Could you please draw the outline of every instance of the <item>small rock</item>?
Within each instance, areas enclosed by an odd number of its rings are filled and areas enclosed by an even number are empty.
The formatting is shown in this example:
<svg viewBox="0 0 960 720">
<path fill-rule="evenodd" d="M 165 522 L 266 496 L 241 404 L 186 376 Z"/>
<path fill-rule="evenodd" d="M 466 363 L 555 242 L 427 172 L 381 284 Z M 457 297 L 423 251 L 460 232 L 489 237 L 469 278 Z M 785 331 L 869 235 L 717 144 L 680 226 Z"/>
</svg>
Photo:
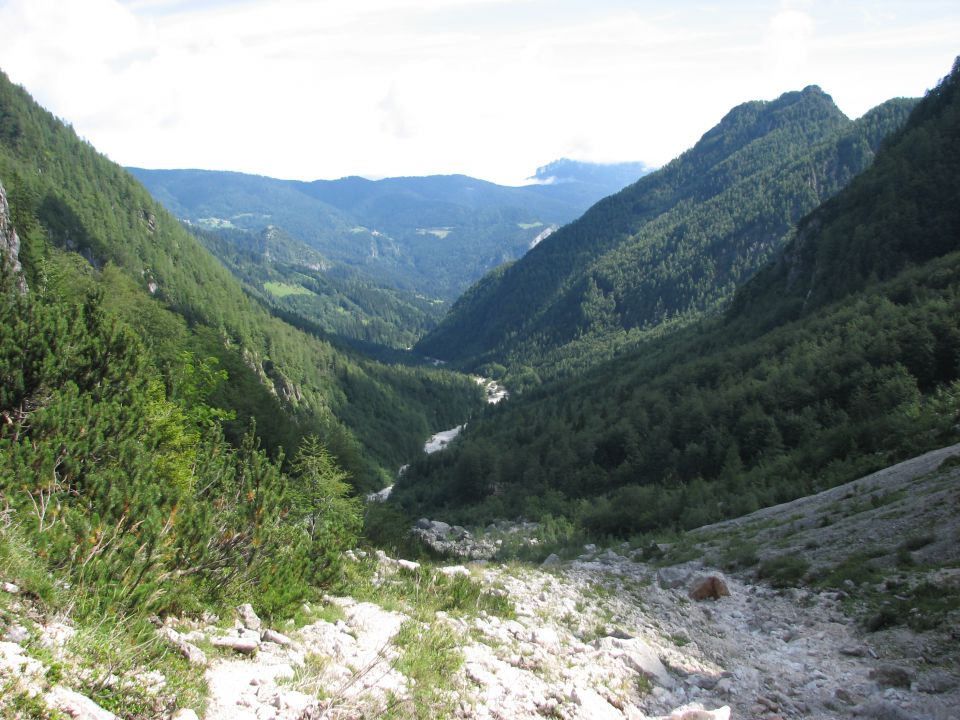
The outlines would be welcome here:
<svg viewBox="0 0 960 720">
<path fill-rule="evenodd" d="M 269 642 L 286 647 L 292 645 L 292 640 L 286 636 L 272 629 L 265 629 L 262 633 L 260 638 L 262 642 Z"/>
<path fill-rule="evenodd" d="M 260 645 L 255 639 L 246 637 L 219 637 L 211 639 L 212 644 L 216 647 L 231 649 L 242 654 L 253 654 Z"/>
<path fill-rule="evenodd" d="M 575 687 L 571 693 L 571 701 L 581 707 L 581 715 L 592 720 L 620 720 L 622 714 L 594 690 L 587 688 Z"/>
<path fill-rule="evenodd" d="M 768 711 L 775 712 L 779 710 L 779 704 L 775 701 L 771 699 L 761 695 L 756 697 L 756 702 L 761 706 L 767 709 Z"/>
<path fill-rule="evenodd" d="M 715 688 L 719 682 L 719 678 L 715 677 L 700 675 L 693 675 L 689 678 L 692 684 L 702 689 L 711 690 Z"/>
<path fill-rule="evenodd" d="M 550 651 L 555 651 L 560 648 L 561 642 L 558 634 L 553 628 L 547 627 L 541 627 L 533 630 L 530 635 L 530 641 Z"/>
<path fill-rule="evenodd" d="M 905 668 L 894 665 L 886 664 L 878 667 L 870 671 L 870 678 L 875 680 L 878 684 L 884 687 L 892 687 L 909 688 L 911 683 L 911 675 Z"/>
<path fill-rule="evenodd" d="M 680 587 L 686 584 L 694 571 L 694 569 L 688 565 L 680 565 L 660 568 L 657 572 L 657 580 L 661 588 L 666 589 L 671 589 Z"/>
<path fill-rule="evenodd" d="M 691 599 L 698 601 L 710 599 L 717 600 L 722 597 L 730 596 L 730 592 L 726 581 L 724 577 L 718 573 L 712 573 L 708 575 L 698 576 L 692 583 L 688 594 Z"/>
<path fill-rule="evenodd" d="M 851 694 L 847 689 L 843 688 L 837 688 L 834 693 L 835 697 L 842 702 L 849 705 L 855 705 L 855 700 Z"/>
<path fill-rule="evenodd" d="M 400 568 L 409 572 L 413 572 L 414 573 L 419 571 L 421 566 L 418 562 L 408 560 L 404 559 L 396 559 L 396 565 Z"/>
<path fill-rule="evenodd" d="M 167 627 L 162 627 L 158 630 L 158 634 L 174 647 L 181 656 L 188 660 L 191 664 L 198 665 L 207 665 L 207 660 L 205 653 L 197 647 L 185 639 L 182 635 L 171 628 Z"/>
<path fill-rule="evenodd" d="M 841 654 L 853 657 L 864 657 L 867 653 L 866 649 L 860 646 L 844 646 L 838 649 Z"/>
<path fill-rule="evenodd" d="M 561 561 L 560 557 L 556 553 L 552 553 L 541 563 L 541 567 L 550 567 L 560 565 Z"/>
<path fill-rule="evenodd" d="M 855 716 L 867 718 L 870 720 L 914 720 L 914 716 L 893 703 L 886 700 L 878 699 L 872 699 L 854 708 L 852 712 Z"/>
<path fill-rule="evenodd" d="M 958 686 L 958 678 L 950 673 L 943 671 L 933 671 L 923 675 L 916 683 L 917 689 L 921 692 L 929 694 L 940 694 L 948 692 Z"/>
<path fill-rule="evenodd" d="M 608 549 L 597 558 L 601 563 L 610 564 L 620 562 L 623 558 L 612 549 Z"/>
<path fill-rule="evenodd" d="M 9 627 L 4 635 L 4 641 L 21 644 L 29 639 L 30 635 L 29 631 L 21 625 L 17 624 Z"/>
<path fill-rule="evenodd" d="M 627 640 L 610 637 L 606 637 L 595 641 L 594 646 L 615 657 L 620 657 L 623 663 L 631 669 L 656 681 L 659 686 L 670 687 L 674 686 L 674 681 L 653 648 L 640 638 L 634 638 Z"/>
<path fill-rule="evenodd" d="M 455 566 L 448 566 L 439 568 L 438 572 L 448 577 L 453 577 L 462 576 L 469 577 L 471 574 L 469 569 L 462 565 L 457 565 Z"/>
<path fill-rule="evenodd" d="M 447 536 L 450 532 L 452 528 L 449 524 L 442 521 L 431 521 L 429 529 L 433 534 L 440 536 Z"/>
<path fill-rule="evenodd" d="M 237 610 L 244 627 L 250 630 L 258 631 L 261 627 L 261 620 L 256 614 L 251 604 L 247 603 L 238 607 Z"/>
<path fill-rule="evenodd" d="M 4 592 L 11 594 L 17 594 L 20 592 L 20 588 L 16 585 L 12 583 L 8 582 L 3 582 L 0 587 Z"/>
<path fill-rule="evenodd" d="M 669 720 L 730 720 L 731 716 L 731 708 L 728 706 L 724 706 L 715 710 L 707 710 L 699 702 L 684 706 L 675 710 L 668 716 Z"/>
</svg>

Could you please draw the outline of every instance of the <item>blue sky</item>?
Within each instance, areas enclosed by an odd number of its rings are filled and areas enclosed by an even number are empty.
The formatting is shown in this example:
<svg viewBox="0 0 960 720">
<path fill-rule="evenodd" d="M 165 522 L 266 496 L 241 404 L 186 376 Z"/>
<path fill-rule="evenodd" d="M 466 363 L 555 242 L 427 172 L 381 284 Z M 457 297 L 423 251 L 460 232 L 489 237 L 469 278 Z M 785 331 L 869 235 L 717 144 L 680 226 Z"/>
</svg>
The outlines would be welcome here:
<svg viewBox="0 0 960 720">
<path fill-rule="evenodd" d="M 562 156 L 599 161 L 638 160 L 659 166 L 689 147 L 734 105 L 817 83 L 853 118 L 893 96 L 920 95 L 948 71 L 960 45 L 960 2 L 941 0 L 736 0 L 732 2 L 689 2 L 682 0 L 253 0 L 244 2 L 168 0 L 0 0 L 0 68 L 107 155 L 125 165 L 227 169 L 298 179 L 443 173 L 464 173 L 504 183 L 518 184 L 539 166 Z"/>
</svg>

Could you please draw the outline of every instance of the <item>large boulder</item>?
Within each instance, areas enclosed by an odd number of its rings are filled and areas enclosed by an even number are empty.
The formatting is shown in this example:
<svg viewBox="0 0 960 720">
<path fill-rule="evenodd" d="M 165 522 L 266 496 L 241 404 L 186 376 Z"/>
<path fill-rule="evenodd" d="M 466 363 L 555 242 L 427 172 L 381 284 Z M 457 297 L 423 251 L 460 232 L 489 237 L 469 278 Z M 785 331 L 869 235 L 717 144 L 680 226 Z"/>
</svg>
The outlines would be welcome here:
<svg viewBox="0 0 960 720">
<path fill-rule="evenodd" d="M 719 573 L 709 573 L 696 576 L 691 583 L 689 587 L 689 597 L 694 600 L 698 601 L 709 600 L 717 600 L 723 597 L 730 596 L 729 587 L 723 575 Z"/>
<path fill-rule="evenodd" d="M 653 680 L 662 687 L 670 687 L 674 686 L 674 681 L 654 649 L 640 638 L 635 637 L 627 639 L 612 637 L 604 637 L 594 642 L 594 647 L 604 654 L 620 658 L 622 662 L 636 672 Z"/>
<path fill-rule="evenodd" d="M 674 589 L 686 586 L 693 574 L 702 570 L 702 566 L 698 563 L 684 563 L 684 564 L 665 567 L 658 569 L 657 574 L 657 581 L 661 588 L 666 589 Z"/>
</svg>

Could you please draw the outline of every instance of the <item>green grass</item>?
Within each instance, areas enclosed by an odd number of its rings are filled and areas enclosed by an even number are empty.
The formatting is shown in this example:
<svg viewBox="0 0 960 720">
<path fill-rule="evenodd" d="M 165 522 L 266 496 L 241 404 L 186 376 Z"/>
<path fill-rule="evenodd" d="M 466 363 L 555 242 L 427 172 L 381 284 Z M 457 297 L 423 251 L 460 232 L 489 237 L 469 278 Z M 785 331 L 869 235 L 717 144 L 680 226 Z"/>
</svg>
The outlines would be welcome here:
<svg viewBox="0 0 960 720">
<path fill-rule="evenodd" d="M 299 285 L 292 284 L 273 281 L 268 281 L 264 283 L 264 290 L 275 297 L 280 298 L 299 295 L 313 295 L 313 292 Z"/>
<path fill-rule="evenodd" d="M 31 695 L 27 692 L 17 688 L 15 681 L 10 680 L 0 683 L 0 719 L 5 720 L 67 720 L 68 716 L 59 711 L 48 708 L 41 695 Z"/>
<path fill-rule="evenodd" d="M 124 718 L 165 720 L 174 708 L 189 707 L 202 714 L 207 691 L 202 671 L 171 651 L 159 637 L 144 613 L 120 614 L 104 609 L 104 603 L 91 599 L 92 594 L 108 595 L 104 588 L 79 586 L 67 588 L 45 565 L 23 539 L 16 526 L 3 523 L 0 517 L 0 580 L 16 583 L 21 588 L 17 598 L 21 607 L 14 612 L 9 595 L 0 592 L 0 616 L 4 621 L 21 622 L 29 627 L 33 624 L 23 619 L 23 605 L 28 603 L 32 617 L 49 617 L 69 608 L 75 632 L 62 651 L 53 651 L 34 634 L 24 645 L 26 654 L 47 666 L 46 683 L 62 683 L 89 697 L 102 707 Z M 0 693 L 0 718 L 59 718 L 65 716 L 43 710 L 35 701 L 11 687 L 9 692 Z M 164 686 L 158 690 L 149 688 L 147 670 L 162 674 Z"/>
<path fill-rule="evenodd" d="M 66 646 L 76 661 L 63 669 L 65 678 L 70 686 L 89 697 L 100 706 L 124 718 L 166 718 L 170 707 L 189 707 L 202 714 L 205 704 L 207 690 L 203 672 L 169 649 L 145 618 L 135 617 L 104 617 L 97 621 L 86 619 L 77 623 L 76 633 Z M 146 671 L 157 671 L 163 676 L 164 686 L 158 691 L 150 686 Z M 121 682 L 111 682 L 111 675 L 122 678 Z"/>
<path fill-rule="evenodd" d="M 822 588 L 845 589 L 848 585 L 848 581 L 857 586 L 877 583 L 883 580 L 884 576 L 880 569 L 870 561 L 871 553 L 862 552 L 856 553 L 841 561 L 824 571 L 820 571 L 814 579 L 814 584 Z"/>
<path fill-rule="evenodd" d="M 303 666 L 294 666 L 294 675 L 291 679 L 282 680 L 281 684 L 308 695 L 321 699 L 328 697 L 327 690 L 323 683 L 323 676 L 330 663 L 329 657 L 315 653 L 309 653 L 305 656 Z"/>
<path fill-rule="evenodd" d="M 450 627 L 440 622 L 429 625 L 413 620 L 403 624 L 393 641 L 400 652 L 395 668 L 410 680 L 410 699 L 392 704 L 382 718 L 435 718 L 439 719 L 451 717 L 458 707 L 459 700 L 453 680 L 463 663 L 463 657 L 459 649 L 460 639 Z"/>
<path fill-rule="evenodd" d="M 883 599 L 879 596 L 871 598 L 862 619 L 865 627 L 870 633 L 896 626 L 904 625 L 917 632 L 932 630 L 947 624 L 951 619 L 956 619 L 960 605 L 960 590 L 937 586 L 928 582 L 923 582 L 907 591 L 900 590 L 890 599 Z"/>
<path fill-rule="evenodd" d="M 367 600 L 378 604 L 388 610 L 400 611 L 429 623 L 438 610 L 457 616 L 472 616 L 485 612 L 506 619 L 513 618 L 515 614 L 513 605 L 505 593 L 496 588 L 488 589 L 472 577 L 462 576 L 448 577 L 436 571 L 428 564 L 423 564 L 417 573 L 402 571 L 386 577 L 379 585 L 367 579 L 360 578 L 346 591 L 358 600 Z"/>
</svg>

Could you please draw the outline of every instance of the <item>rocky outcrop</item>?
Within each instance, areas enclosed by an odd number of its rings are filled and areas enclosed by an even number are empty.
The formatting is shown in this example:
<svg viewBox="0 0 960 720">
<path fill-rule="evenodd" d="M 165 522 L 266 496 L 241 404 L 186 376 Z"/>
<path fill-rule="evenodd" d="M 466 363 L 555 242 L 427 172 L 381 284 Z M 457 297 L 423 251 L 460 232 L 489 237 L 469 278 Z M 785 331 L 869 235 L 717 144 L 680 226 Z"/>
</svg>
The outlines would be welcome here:
<svg viewBox="0 0 960 720">
<path fill-rule="evenodd" d="M 471 532 L 460 526 L 452 526 L 444 522 L 421 518 L 416 523 L 410 533 L 434 552 L 441 555 L 446 556 L 478 560 L 489 560 L 495 556 L 501 544 L 495 540 L 483 538 L 476 538 Z"/>
<path fill-rule="evenodd" d="M 0 184 L 0 264 L 6 265 L 8 271 L 12 272 L 16 277 L 16 283 L 20 292 L 27 292 L 27 286 L 19 259 L 20 241 L 12 222 L 6 192 L 2 184 Z"/>
</svg>

